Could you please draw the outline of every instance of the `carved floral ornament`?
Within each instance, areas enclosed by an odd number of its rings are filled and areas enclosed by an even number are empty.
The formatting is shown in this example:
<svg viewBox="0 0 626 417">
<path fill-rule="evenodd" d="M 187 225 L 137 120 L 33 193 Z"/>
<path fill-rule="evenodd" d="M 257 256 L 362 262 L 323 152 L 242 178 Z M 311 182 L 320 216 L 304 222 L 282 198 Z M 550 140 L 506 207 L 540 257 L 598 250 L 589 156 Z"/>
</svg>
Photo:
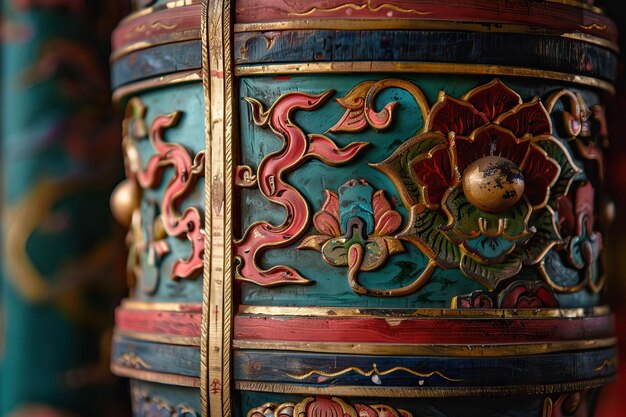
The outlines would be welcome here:
<svg viewBox="0 0 626 417">
<path fill-rule="evenodd" d="M 181 206 L 184 200 L 193 190 L 199 178 L 204 177 L 204 150 L 194 155 L 180 143 L 167 143 L 164 138 L 166 130 L 177 124 L 180 117 L 180 112 L 156 116 L 149 125 L 145 119 L 147 108 L 140 98 L 135 97 L 129 100 L 123 124 L 123 139 L 122 144 L 127 179 L 117 186 L 111 198 L 112 211 L 119 222 L 129 227 L 127 242 L 129 246 L 128 269 L 129 286 L 133 287 L 138 277 L 143 277 L 139 282 L 142 291 L 151 294 L 157 290 L 159 278 L 158 267 L 162 258 L 172 250 L 167 236 L 188 240 L 191 247 L 190 254 L 185 258 L 181 257 L 174 262 L 170 276 L 174 280 L 183 278 L 192 279 L 197 277 L 202 269 L 204 248 L 203 223 L 201 212 L 195 207 L 188 207 L 181 211 Z M 161 201 L 146 201 L 147 206 L 142 209 L 141 204 L 142 195 L 146 189 L 156 189 L 161 186 L 166 168 L 172 168 L 172 173 L 165 187 Z M 147 138 L 154 152 L 144 164 L 136 145 Z"/>
<path fill-rule="evenodd" d="M 349 179 L 338 191 L 326 189 L 324 206 L 311 218 L 318 234 L 302 236 L 310 219 L 307 206 L 299 213 L 283 198 L 282 204 L 288 211 L 286 224 L 270 229 L 277 232 L 298 221 L 298 231 L 262 248 L 283 246 L 300 239 L 298 248 L 318 250 L 327 263 L 347 269 L 349 286 L 357 293 L 378 296 L 398 296 L 414 292 L 426 282 L 435 268 L 459 268 L 463 274 L 493 291 L 502 282 L 516 275 L 524 267 L 536 267 L 544 281 L 523 285 L 525 293 L 552 306 L 555 301 L 545 291 L 572 292 L 587 288 L 597 293 L 603 284 L 596 267 L 601 247 L 601 235 L 594 229 L 593 210 L 594 192 L 582 169 L 571 156 L 569 147 L 555 137 L 551 116 L 538 97 L 525 102 L 518 94 L 497 79 L 476 88 L 457 99 L 442 91 L 432 109 L 417 85 L 403 80 L 387 79 L 360 83 L 337 102 L 347 110 L 329 132 L 359 132 L 369 128 L 384 130 L 389 126 L 397 103 L 387 103 L 379 113 L 372 108 L 375 96 L 385 88 L 395 87 L 407 91 L 417 103 L 424 117 L 424 126 L 418 134 L 406 140 L 384 161 L 370 165 L 391 179 L 410 215 L 403 226 L 400 214 L 392 207 L 383 190 L 376 190 L 363 179 Z M 328 93 L 318 96 L 307 96 L 302 93 L 290 93 L 278 99 L 257 124 L 270 126 L 285 142 L 285 147 L 262 161 L 257 177 L 259 182 L 279 179 L 281 174 L 269 176 L 263 172 L 273 158 L 273 169 L 281 172 L 275 156 L 285 157 L 298 140 L 313 148 L 319 143 L 335 146 L 330 139 L 322 135 L 307 135 L 288 118 L 293 106 L 284 105 L 299 95 L 309 103 L 308 110 L 318 106 Z M 593 115 L 599 121 L 601 139 L 606 137 L 601 109 L 587 110 L 582 97 L 563 89 L 548 98 L 549 110 L 556 113 L 556 102 L 563 102 L 564 137 L 574 142 L 583 159 L 596 161 L 601 172 L 602 155 L 588 119 Z M 358 271 L 373 271 L 385 264 L 389 257 L 405 250 L 403 241 L 414 245 L 430 259 L 429 263 L 411 285 L 396 289 L 368 289 L 358 283 Z M 582 279 L 573 286 L 561 286 L 551 279 L 543 260 L 551 249 L 563 252 L 569 267 L 582 272 Z M 268 278 L 265 270 L 260 280 L 250 266 L 254 256 L 240 249 L 237 254 L 240 264 L 248 267 L 248 274 L 238 278 L 264 285 L 310 282 L 291 268 L 289 279 Z M 355 142 L 343 149 L 329 150 L 327 154 L 309 153 L 330 165 L 349 162 L 367 143 Z M 306 152 L 298 158 L 283 162 L 285 171 L 294 169 L 303 162 Z M 250 247 L 250 231 L 237 245 Z M 251 101 L 255 116 L 261 111 L 260 103 Z M 343 159 L 332 160 L 349 149 L 353 151 Z M 264 191 L 261 183 L 261 190 L 269 198 L 277 192 L 271 189 Z M 301 199 L 305 199 L 293 187 L 285 185 Z M 522 286 L 515 291 L 508 289 L 509 294 L 521 294 Z M 522 304 L 536 305 L 523 296 Z M 501 302 L 491 297 L 492 304 Z M 504 304 L 511 304 L 511 295 Z"/>
<path fill-rule="evenodd" d="M 349 404 L 341 398 L 320 396 L 318 397 L 309 397 L 304 399 L 298 403 L 286 403 L 282 404 L 268 403 L 252 409 L 247 413 L 247 417 L 413 417 L 411 412 L 401 409 L 397 409 L 385 404 L 366 405 L 361 403 Z"/>
</svg>

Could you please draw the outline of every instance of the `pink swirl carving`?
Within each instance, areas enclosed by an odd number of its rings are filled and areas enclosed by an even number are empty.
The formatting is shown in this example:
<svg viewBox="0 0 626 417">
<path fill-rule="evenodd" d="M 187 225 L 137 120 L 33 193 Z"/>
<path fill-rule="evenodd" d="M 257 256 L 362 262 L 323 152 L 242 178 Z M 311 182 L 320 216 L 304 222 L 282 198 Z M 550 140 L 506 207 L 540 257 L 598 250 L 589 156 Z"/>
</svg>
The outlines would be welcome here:
<svg viewBox="0 0 626 417">
<path fill-rule="evenodd" d="M 168 143 L 163 141 L 163 132 L 176 124 L 180 116 L 180 112 L 175 112 L 169 115 L 161 115 L 156 117 L 151 125 L 149 139 L 156 152 L 147 163 L 145 168 L 137 173 L 137 179 L 140 185 L 145 188 L 154 188 L 160 183 L 165 169 L 169 166 L 173 167 L 174 172 L 165 190 L 162 203 L 162 217 L 164 229 L 168 235 L 178 237 L 185 235 L 191 244 L 191 253 L 187 259 L 177 259 L 172 270 L 172 279 L 189 278 L 203 268 L 204 237 L 202 231 L 202 222 L 200 213 L 196 207 L 187 208 L 180 214 L 180 205 L 183 199 L 193 190 L 198 178 L 204 176 L 204 151 L 199 152 L 192 161 L 190 152 L 183 146 L 177 143 Z"/>
<path fill-rule="evenodd" d="M 318 108 L 333 92 L 332 90 L 318 95 L 312 95 L 298 92 L 288 93 L 278 98 L 269 110 L 264 111 L 263 106 L 258 100 L 246 98 L 251 107 L 255 123 L 262 127 L 269 126 L 274 133 L 284 140 L 284 146 L 280 150 L 269 155 L 259 164 L 257 179 L 260 190 L 267 199 L 282 206 L 286 212 L 286 218 L 283 224 L 276 226 L 264 221 L 257 222 L 250 226 L 241 240 L 235 242 L 235 252 L 238 263 L 236 270 L 237 279 L 251 282 L 264 286 L 273 286 L 283 284 L 304 284 L 310 282 L 294 269 L 283 265 L 275 266 L 267 270 L 261 270 L 255 262 L 261 252 L 268 249 L 287 246 L 299 238 L 305 231 L 311 217 L 306 199 L 293 187 L 282 180 L 283 176 L 295 169 L 308 159 L 316 158 L 328 165 L 335 166 L 346 163 L 353 159 L 363 147 L 368 145 L 364 142 L 355 142 L 343 148 L 338 148 L 334 142 L 325 136 L 317 134 L 307 135 L 289 118 L 295 110 L 312 110 Z"/>
</svg>

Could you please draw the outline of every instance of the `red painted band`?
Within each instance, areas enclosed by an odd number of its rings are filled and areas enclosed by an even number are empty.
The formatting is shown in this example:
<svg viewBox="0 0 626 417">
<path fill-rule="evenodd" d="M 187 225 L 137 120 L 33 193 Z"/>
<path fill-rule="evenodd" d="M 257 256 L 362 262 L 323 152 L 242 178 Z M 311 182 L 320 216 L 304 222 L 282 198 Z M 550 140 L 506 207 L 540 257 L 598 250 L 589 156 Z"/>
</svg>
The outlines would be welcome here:
<svg viewBox="0 0 626 417">
<path fill-rule="evenodd" d="M 158 36 L 165 33 L 180 32 L 192 29 L 199 29 L 200 25 L 201 3 L 188 6 L 162 10 L 139 17 L 117 27 L 112 34 L 112 44 L 113 50 L 118 49 L 128 44 L 147 40 Z"/>
<path fill-rule="evenodd" d="M 613 316 L 605 316 L 582 318 L 536 319 L 434 319 L 408 318 L 404 319 L 364 318 L 347 318 L 257 317 L 240 315 L 234 318 L 234 339 L 286 341 L 319 342 L 413 344 L 480 344 L 525 343 L 579 340 L 613 337 Z"/>
<path fill-rule="evenodd" d="M 341 19 L 374 19 L 446 20 L 453 21 L 519 24 L 539 27 L 551 30 L 590 34 L 616 42 L 617 34 L 615 24 L 604 15 L 579 7 L 547 2 L 530 2 L 526 0 L 511 0 L 507 1 L 477 0 L 460 1 L 456 0 L 425 0 L 418 2 L 411 0 L 355 0 L 351 1 L 341 0 L 272 0 L 261 2 L 254 0 L 236 0 L 236 23 L 255 23 L 282 20 Z"/>
<path fill-rule="evenodd" d="M 179 312 L 144 310 L 131 310 L 122 308 L 118 308 L 115 313 L 116 323 L 116 329 L 120 331 L 148 333 L 169 336 L 200 337 L 201 331 L 201 313 Z"/>
</svg>

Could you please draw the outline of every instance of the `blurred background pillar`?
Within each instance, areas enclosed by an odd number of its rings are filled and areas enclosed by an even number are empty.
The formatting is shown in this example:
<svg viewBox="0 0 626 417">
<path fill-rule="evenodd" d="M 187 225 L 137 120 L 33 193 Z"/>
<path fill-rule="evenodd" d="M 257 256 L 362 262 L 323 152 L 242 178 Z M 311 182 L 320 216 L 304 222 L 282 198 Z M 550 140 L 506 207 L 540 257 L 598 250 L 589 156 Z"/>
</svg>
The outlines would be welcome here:
<svg viewBox="0 0 626 417">
<path fill-rule="evenodd" d="M 123 247 L 123 234 L 115 235 L 107 200 L 122 171 L 119 147 L 119 123 L 110 101 L 108 63 L 110 30 L 124 12 L 122 1 L 52 0 L 3 0 L 2 5 L 2 143 L 1 200 L 3 244 L 2 261 L 2 311 L 0 416 L 75 415 L 127 415 L 129 407 L 122 401 L 127 390 L 120 391 L 107 369 L 112 309 L 125 287 L 115 266 L 124 264 L 117 248 Z"/>
</svg>

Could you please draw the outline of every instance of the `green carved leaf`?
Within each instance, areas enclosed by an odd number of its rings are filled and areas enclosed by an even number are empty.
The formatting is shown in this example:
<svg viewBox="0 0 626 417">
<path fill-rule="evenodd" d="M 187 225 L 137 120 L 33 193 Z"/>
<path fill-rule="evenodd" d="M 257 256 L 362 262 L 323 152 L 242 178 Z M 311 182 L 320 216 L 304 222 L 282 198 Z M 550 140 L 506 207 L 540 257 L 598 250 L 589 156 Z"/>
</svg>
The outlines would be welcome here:
<svg viewBox="0 0 626 417">
<path fill-rule="evenodd" d="M 346 247 L 346 238 L 334 238 L 327 241 L 322 245 L 321 250 L 322 256 L 325 261 L 334 266 L 344 266 L 348 265 L 348 250 Z"/>
<path fill-rule="evenodd" d="M 428 210 L 422 204 L 411 207 L 408 227 L 403 231 L 397 237 L 406 241 L 414 245 L 442 268 L 453 268 L 459 266 L 460 258 L 460 252 L 459 247 L 447 238 L 440 228 L 447 223 L 447 219 L 443 212 L 436 210 Z"/>
<path fill-rule="evenodd" d="M 389 158 L 382 162 L 377 164 L 372 164 L 372 166 L 390 177 L 398 189 L 405 205 L 408 207 L 418 203 L 423 202 L 420 187 L 411 172 L 411 161 L 420 155 L 427 153 L 436 146 L 446 142 L 446 138 L 438 132 L 427 132 L 416 136 L 410 139 L 395 151 Z"/>
<path fill-rule="evenodd" d="M 470 255 L 463 253 L 460 263 L 460 269 L 466 276 L 478 282 L 486 287 L 492 292 L 500 282 L 513 276 L 519 272 L 522 266 L 522 253 L 518 250 L 516 250 L 502 262 L 495 264 L 488 265 L 480 263 Z"/>
<path fill-rule="evenodd" d="M 531 208 L 525 197 L 512 207 L 505 211 L 500 213 L 489 213 L 481 210 L 470 203 L 463 193 L 462 187 L 459 185 L 450 191 L 444 201 L 444 208 L 455 222 L 445 228 L 448 235 L 454 240 L 460 241 L 477 238 L 482 234 L 479 222 L 482 221 L 484 230 L 491 235 L 497 234 L 500 227 L 504 226 L 504 232 L 500 238 L 511 241 L 519 241 L 525 239 L 527 234 L 527 224 L 531 210 Z"/>
<path fill-rule="evenodd" d="M 576 165 L 567 149 L 559 140 L 552 137 L 547 137 L 534 143 L 544 150 L 550 158 L 554 159 L 561 167 L 561 171 L 556 182 L 551 188 L 548 203 L 551 207 L 556 207 L 556 200 L 561 196 L 566 195 L 572 182 L 582 174 L 582 170 Z"/>
<path fill-rule="evenodd" d="M 554 212 L 551 207 L 547 206 L 545 208 L 533 214 L 529 223 L 531 227 L 535 227 L 536 231 L 528 242 L 524 246 L 524 250 L 526 254 L 524 261 L 524 265 L 533 265 L 541 261 L 549 249 L 555 245 L 561 243 L 561 236 L 559 235 Z"/>
</svg>

